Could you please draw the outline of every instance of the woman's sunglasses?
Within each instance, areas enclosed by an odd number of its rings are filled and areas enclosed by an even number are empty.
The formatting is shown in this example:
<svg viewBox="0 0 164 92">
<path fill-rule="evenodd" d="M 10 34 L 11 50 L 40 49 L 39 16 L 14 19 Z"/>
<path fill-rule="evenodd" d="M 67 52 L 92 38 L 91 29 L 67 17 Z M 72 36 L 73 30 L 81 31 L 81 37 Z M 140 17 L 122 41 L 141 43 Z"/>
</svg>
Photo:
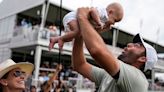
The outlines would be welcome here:
<svg viewBox="0 0 164 92">
<path fill-rule="evenodd" d="M 26 76 L 26 73 L 22 71 L 15 71 L 13 74 L 15 77 Z"/>
</svg>

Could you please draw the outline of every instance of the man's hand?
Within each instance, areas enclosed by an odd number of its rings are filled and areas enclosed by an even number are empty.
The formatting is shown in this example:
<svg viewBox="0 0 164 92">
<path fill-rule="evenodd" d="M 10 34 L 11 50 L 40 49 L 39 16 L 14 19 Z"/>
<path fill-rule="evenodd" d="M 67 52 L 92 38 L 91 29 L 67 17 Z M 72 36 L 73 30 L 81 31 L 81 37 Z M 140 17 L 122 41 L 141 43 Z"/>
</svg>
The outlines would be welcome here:
<svg viewBox="0 0 164 92">
<path fill-rule="evenodd" d="M 102 27 L 104 28 L 95 28 L 95 30 L 99 33 L 105 32 L 106 31 L 110 31 L 111 30 L 111 26 L 108 27 L 104 26 Z"/>
<path fill-rule="evenodd" d="M 61 71 L 62 69 L 62 64 L 58 64 L 56 68 L 57 71 Z"/>
<path fill-rule="evenodd" d="M 81 18 L 84 19 L 82 18 L 89 19 L 90 15 L 90 8 L 86 8 L 82 7 L 83 8 L 78 8 L 77 14 L 77 18 Z"/>
</svg>

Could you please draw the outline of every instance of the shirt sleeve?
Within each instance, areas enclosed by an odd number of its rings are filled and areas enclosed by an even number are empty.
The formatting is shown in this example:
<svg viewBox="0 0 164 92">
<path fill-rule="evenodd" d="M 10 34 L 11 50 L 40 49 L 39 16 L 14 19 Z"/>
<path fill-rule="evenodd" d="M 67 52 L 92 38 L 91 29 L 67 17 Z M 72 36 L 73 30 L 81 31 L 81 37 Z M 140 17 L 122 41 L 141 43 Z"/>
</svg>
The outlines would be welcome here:
<svg viewBox="0 0 164 92">
<path fill-rule="evenodd" d="M 91 73 L 93 74 L 91 74 L 94 82 L 95 82 L 96 86 L 99 86 L 100 85 L 102 80 L 103 80 L 103 77 L 104 79 L 107 72 L 103 69 L 99 68 L 95 66 L 92 66 L 92 68 Z"/>
<path fill-rule="evenodd" d="M 146 78 L 142 72 L 138 69 L 130 65 L 124 63 L 120 61 L 120 73 L 118 81 L 117 79 L 117 83 L 118 87 L 123 91 L 121 92 L 147 92 L 148 90 L 148 82 Z"/>
</svg>

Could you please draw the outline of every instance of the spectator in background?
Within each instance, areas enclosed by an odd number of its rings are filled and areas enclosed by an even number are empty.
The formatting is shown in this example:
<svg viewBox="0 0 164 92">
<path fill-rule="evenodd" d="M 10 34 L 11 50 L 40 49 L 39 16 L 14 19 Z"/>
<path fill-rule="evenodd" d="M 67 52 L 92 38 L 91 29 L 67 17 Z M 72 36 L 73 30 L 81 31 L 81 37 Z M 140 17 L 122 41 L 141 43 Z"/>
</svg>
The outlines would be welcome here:
<svg viewBox="0 0 164 92">
<path fill-rule="evenodd" d="M 50 37 L 54 37 L 58 36 L 57 31 L 57 27 L 54 25 L 50 25 L 48 28 L 46 35 L 47 34 L 46 36 L 48 37 L 46 37 L 49 41 Z"/>
<path fill-rule="evenodd" d="M 28 27 L 28 23 L 27 23 L 26 19 L 22 19 L 21 24 L 22 27 Z"/>
<path fill-rule="evenodd" d="M 58 36 L 56 32 L 57 31 L 57 27 L 54 25 L 50 25 L 52 26 L 49 26 L 50 33 L 50 37 L 53 36 Z"/>
<path fill-rule="evenodd" d="M 54 87 L 53 83 L 55 79 L 56 80 L 60 71 L 61 71 L 62 67 L 62 65 L 60 64 L 58 64 L 54 73 L 50 78 L 50 79 L 44 82 L 41 86 L 41 91 L 39 92 L 50 92 L 52 89 L 53 91 L 53 89 L 56 90 L 56 88 L 54 89 Z"/>
<path fill-rule="evenodd" d="M 30 92 L 37 92 L 37 90 L 36 86 L 32 85 L 30 88 Z"/>
<path fill-rule="evenodd" d="M 42 70 L 40 71 L 39 80 L 42 85 L 44 82 L 49 80 L 48 74 L 47 71 Z"/>
</svg>

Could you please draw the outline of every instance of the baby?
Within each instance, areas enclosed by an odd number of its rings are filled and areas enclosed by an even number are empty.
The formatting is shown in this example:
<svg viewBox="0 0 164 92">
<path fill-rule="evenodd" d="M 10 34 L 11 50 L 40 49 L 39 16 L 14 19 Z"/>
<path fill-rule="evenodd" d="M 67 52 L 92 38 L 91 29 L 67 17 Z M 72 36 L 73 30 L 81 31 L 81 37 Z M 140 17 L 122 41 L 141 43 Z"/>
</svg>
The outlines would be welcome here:
<svg viewBox="0 0 164 92">
<path fill-rule="evenodd" d="M 123 10 L 122 6 L 118 3 L 113 3 L 109 4 L 106 8 L 90 8 L 90 13 L 89 13 L 90 15 L 89 20 L 93 26 L 98 32 L 102 32 L 106 31 L 110 29 L 110 26 L 115 24 L 115 22 L 120 22 L 118 21 L 122 20 L 123 14 Z M 71 12 L 66 15 L 65 15 L 63 19 L 63 23 L 66 33 L 65 35 L 56 37 L 51 37 L 50 39 L 49 50 L 51 50 L 56 42 L 57 44 L 58 42 L 59 50 L 62 50 L 64 42 L 67 42 L 72 41 L 73 38 L 77 35 L 80 30 L 78 24 L 78 22 L 76 18 L 76 13 L 78 12 Z"/>
</svg>

